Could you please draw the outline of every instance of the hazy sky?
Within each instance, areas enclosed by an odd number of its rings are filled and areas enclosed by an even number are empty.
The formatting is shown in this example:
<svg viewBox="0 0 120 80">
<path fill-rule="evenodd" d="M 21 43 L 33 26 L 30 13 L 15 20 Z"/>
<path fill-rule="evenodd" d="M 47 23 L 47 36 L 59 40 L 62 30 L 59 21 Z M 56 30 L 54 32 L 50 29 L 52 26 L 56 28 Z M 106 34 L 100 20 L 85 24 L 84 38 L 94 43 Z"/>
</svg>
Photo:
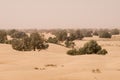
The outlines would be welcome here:
<svg viewBox="0 0 120 80">
<path fill-rule="evenodd" d="M 86 27 L 108 27 L 116 27 L 120 28 L 120 0 L 0 0 L 0 28 L 58 28 L 63 27 L 68 28 L 77 27 L 75 28 Z"/>
</svg>

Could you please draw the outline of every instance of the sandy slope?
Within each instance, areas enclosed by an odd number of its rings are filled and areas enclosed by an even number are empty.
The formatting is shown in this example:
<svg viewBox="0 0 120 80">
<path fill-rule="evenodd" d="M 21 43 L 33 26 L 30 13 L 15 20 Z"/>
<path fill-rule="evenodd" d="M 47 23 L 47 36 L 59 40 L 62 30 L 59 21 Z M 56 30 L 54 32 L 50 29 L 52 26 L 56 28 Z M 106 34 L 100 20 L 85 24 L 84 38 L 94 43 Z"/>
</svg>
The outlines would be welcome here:
<svg viewBox="0 0 120 80">
<path fill-rule="evenodd" d="M 2 44 L 0 44 L 0 80 L 120 80 L 120 41 L 98 41 L 98 43 L 108 50 L 109 54 L 105 56 L 96 55 L 92 55 L 74 56 L 70 56 L 66 55 L 67 48 L 58 45 L 52 44 L 50 44 L 50 46 L 47 50 L 43 50 L 39 52 L 38 51 L 34 52 L 35 51 L 27 52 L 19 52 L 12 49 L 10 45 Z M 79 46 L 83 46 L 83 44 L 87 41 L 75 41 L 78 47 Z M 44 66 L 48 64 L 52 64 L 55 66 Z M 97 69 L 99 69 L 98 73 L 93 71 Z M 34 69 L 36 68 L 40 68 L 38 70 Z"/>
</svg>

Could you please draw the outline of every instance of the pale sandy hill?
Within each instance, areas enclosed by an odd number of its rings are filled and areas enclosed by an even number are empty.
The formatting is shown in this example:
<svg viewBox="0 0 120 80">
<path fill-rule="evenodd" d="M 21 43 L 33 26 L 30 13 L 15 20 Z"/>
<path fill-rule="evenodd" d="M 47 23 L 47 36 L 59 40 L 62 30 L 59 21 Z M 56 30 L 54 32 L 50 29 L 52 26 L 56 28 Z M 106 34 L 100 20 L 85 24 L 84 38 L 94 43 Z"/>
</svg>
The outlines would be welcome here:
<svg viewBox="0 0 120 80">
<path fill-rule="evenodd" d="M 54 38 L 56 36 L 50 33 L 41 33 L 43 34 L 45 39 L 48 39 L 50 37 Z"/>
<path fill-rule="evenodd" d="M 22 52 L 16 51 L 12 49 L 11 45 L 1 44 L 0 45 L 0 80 L 120 80 L 120 41 L 98 41 L 99 44 L 103 46 L 103 48 L 107 49 L 109 53 L 107 53 L 109 54 L 104 56 L 100 55 L 88 55 L 72 56 L 66 55 L 66 52 L 68 49 L 62 46 L 53 44 L 49 44 L 50 46 L 47 50 L 35 51 L 26 52 Z M 77 47 L 81 47 L 89 40 L 84 41 L 75 41 Z M 95 70 L 97 69 L 98 71 Z"/>
</svg>

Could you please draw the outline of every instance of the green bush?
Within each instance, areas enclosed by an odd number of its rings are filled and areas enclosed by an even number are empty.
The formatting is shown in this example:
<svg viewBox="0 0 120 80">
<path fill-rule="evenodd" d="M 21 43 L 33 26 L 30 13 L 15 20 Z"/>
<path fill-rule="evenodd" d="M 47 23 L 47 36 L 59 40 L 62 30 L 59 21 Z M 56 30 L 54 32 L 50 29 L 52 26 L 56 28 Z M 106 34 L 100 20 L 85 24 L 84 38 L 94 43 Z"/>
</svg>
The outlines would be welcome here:
<svg viewBox="0 0 120 80">
<path fill-rule="evenodd" d="M 12 40 L 6 40 L 5 43 L 7 44 L 11 44 L 12 42 Z"/>
<path fill-rule="evenodd" d="M 111 32 L 112 35 L 119 35 L 120 33 L 119 29 L 112 29 Z"/>
<path fill-rule="evenodd" d="M 49 47 L 49 46 L 41 36 L 37 33 L 32 33 L 29 38 L 28 36 L 21 38 L 23 39 L 20 39 L 16 38 L 11 41 L 13 49 L 20 51 L 29 51 L 34 50 L 34 52 L 37 48 L 37 50 L 46 49 Z"/>
<path fill-rule="evenodd" d="M 102 38 L 111 38 L 113 36 L 107 31 L 102 31 L 99 33 L 99 37 Z"/>
<path fill-rule="evenodd" d="M 84 47 L 82 48 L 80 48 L 79 51 L 79 55 L 87 54 L 86 53 L 86 51 Z"/>
<path fill-rule="evenodd" d="M 97 54 L 102 55 L 106 55 L 108 53 L 106 49 L 103 49 L 99 51 L 98 50 Z"/>
<path fill-rule="evenodd" d="M 49 37 L 47 41 L 49 43 L 59 44 L 58 43 L 58 39 L 56 38 Z"/>
<path fill-rule="evenodd" d="M 68 50 L 67 53 L 69 55 L 78 55 L 80 53 L 75 49 L 71 49 L 73 50 Z"/>
<path fill-rule="evenodd" d="M 67 38 L 67 31 L 66 30 L 63 30 L 56 32 L 56 34 L 55 34 L 57 39 L 60 41 L 65 41 Z"/>
<path fill-rule="evenodd" d="M 84 37 L 92 37 L 93 35 L 92 36 L 92 31 L 86 30 L 83 32 L 82 32 Z"/>
<path fill-rule="evenodd" d="M 23 44 L 22 40 L 17 39 L 13 39 L 12 42 L 12 48 L 19 51 L 23 51 L 24 44 Z"/>
<path fill-rule="evenodd" d="M 101 51 L 101 46 L 97 44 L 97 42 L 93 40 L 92 40 L 88 42 L 83 46 L 83 47 L 86 52 L 86 54 L 90 54 L 95 53 L 96 54 L 100 49 Z"/>
<path fill-rule="evenodd" d="M 107 54 L 107 52 L 104 48 L 103 50 L 100 45 L 98 45 L 96 41 L 92 40 L 90 41 L 85 44 L 84 45 L 83 47 L 78 50 L 75 49 L 71 50 L 68 51 L 67 54 L 72 55 L 78 55 L 91 54 L 96 54 L 103 55 Z"/>
<path fill-rule="evenodd" d="M 73 32 L 70 32 L 70 34 L 68 38 L 66 39 L 70 41 L 77 40 L 82 40 L 84 37 L 81 31 L 79 30 L 77 30 Z"/>
<path fill-rule="evenodd" d="M 0 30 L 0 43 L 5 43 L 7 39 L 7 35 L 6 31 L 2 30 Z"/>
<path fill-rule="evenodd" d="M 75 44 L 74 42 L 66 40 L 65 42 L 65 46 L 69 48 L 74 48 Z"/>
<path fill-rule="evenodd" d="M 27 36 L 29 36 L 24 32 L 17 31 L 12 34 L 11 35 L 12 38 L 23 38 Z"/>
</svg>

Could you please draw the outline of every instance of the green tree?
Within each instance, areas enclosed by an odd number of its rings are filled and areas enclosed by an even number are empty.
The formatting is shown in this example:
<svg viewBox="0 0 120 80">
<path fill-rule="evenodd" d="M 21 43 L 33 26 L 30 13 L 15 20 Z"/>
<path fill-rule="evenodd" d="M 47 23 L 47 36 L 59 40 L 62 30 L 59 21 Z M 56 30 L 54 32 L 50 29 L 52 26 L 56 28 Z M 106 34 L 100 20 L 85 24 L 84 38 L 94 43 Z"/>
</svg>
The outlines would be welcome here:
<svg viewBox="0 0 120 80">
<path fill-rule="evenodd" d="M 119 29 L 112 29 L 111 32 L 112 35 L 116 35 L 120 34 L 120 33 Z"/>
<path fill-rule="evenodd" d="M 23 38 L 27 36 L 29 36 L 24 32 L 17 31 L 12 34 L 11 35 L 12 38 Z"/>
<path fill-rule="evenodd" d="M 92 53 L 96 54 L 100 49 L 101 51 L 101 46 L 99 45 L 98 44 L 96 41 L 92 40 L 91 41 L 86 43 L 83 47 L 86 52 L 86 54 L 94 54 Z"/>
<path fill-rule="evenodd" d="M 31 41 L 31 45 L 34 51 L 38 48 L 37 47 L 41 45 L 41 43 L 42 45 L 44 41 L 43 38 L 38 34 L 40 33 L 35 33 L 37 32 L 33 33 L 30 35 Z"/>
<path fill-rule="evenodd" d="M 56 38 L 60 41 L 65 41 L 67 38 L 67 31 L 66 30 L 62 30 L 56 33 Z"/>
<path fill-rule="evenodd" d="M 49 43 L 59 44 L 58 43 L 58 39 L 56 38 L 49 37 L 47 41 Z"/>
<path fill-rule="evenodd" d="M 104 31 L 99 32 L 99 37 L 102 38 L 111 38 L 112 36 L 109 32 L 104 30 Z"/>
<path fill-rule="evenodd" d="M 84 44 L 84 46 L 78 50 L 77 49 L 73 49 L 68 51 L 67 54 L 72 55 L 78 55 L 91 54 L 96 54 L 103 55 L 107 54 L 107 52 L 104 48 L 103 50 L 99 44 L 98 46 L 98 43 L 96 41 L 92 40 Z"/>
</svg>

